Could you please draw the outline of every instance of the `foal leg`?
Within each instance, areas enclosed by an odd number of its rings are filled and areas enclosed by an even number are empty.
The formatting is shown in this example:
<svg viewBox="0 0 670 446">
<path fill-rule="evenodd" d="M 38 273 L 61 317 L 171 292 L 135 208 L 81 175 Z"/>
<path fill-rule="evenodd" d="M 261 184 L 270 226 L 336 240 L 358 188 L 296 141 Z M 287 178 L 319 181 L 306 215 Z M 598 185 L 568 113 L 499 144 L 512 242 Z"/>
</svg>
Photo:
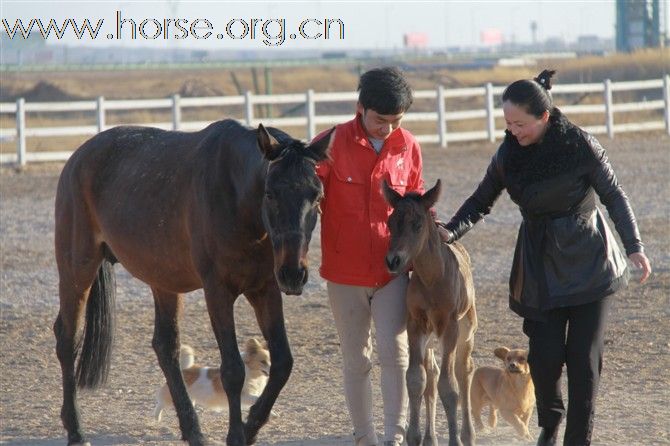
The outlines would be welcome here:
<svg viewBox="0 0 670 446">
<path fill-rule="evenodd" d="M 250 408 L 248 418 L 245 427 L 245 432 L 247 444 L 255 443 L 259 429 L 267 422 L 274 404 L 280 392 L 289 378 L 293 364 L 293 360 L 285 330 L 282 301 L 282 296 L 273 277 L 261 291 L 244 293 L 253 308 L 260 328 L 268 344 L 271 358 L 271 368 L 268 383 L 256 403 Z"/>
<path fill-rule="evenodd" d="M 470 315 L 471 314 L 467 314 L 459 320 L 459 337 L 457 342 L 457 346 L 455 364 L 455 371 L 458 382 L 459 392 L 462 414 L 461 439 L 464 445 L 474 445 L 475 440 L 475 436 L 471 413 L 471 402 L 470 398 L 471 392 L 472 377 L 474 373 L 474 364 L 471 355 L 474 345 L 474 329 Z M 471 307 L 469 313 L 474 313 L 474 307 Z"/>
<path fill-rule="evenodd" d="M 426 383 L 427 379 L 424 364 L 424 358 L 427 340 L 428 338 L 421 328 L 420 324 L 414 319 L 411 316 L 408 320 L 407 327 L 409 351 L 409 364 L 406 376 L 407 385 L 409 400 L 409 423 L 406 440 L 409 446 L 416 446 L 421 444 L 420 420 L 420 416 L 422 397 L 426 389 Z"/>
<path fill-rule="evenodd" d="M 187 392 L 179 366 L 179 355 L 180 343 L 178 322 L 183 305 L 183 295 L 165 291 L 152 287 L 155 306 L 155 325 L 152 346 L 157 356 L 159 364 L 165 376 L 172 400 L 178 417 L 182 439 L 192 445 L 203 445 L 204 441 L 199 425 L 198 418 Z"/>
<path fill-rule="evenodd" d="M 205 281 L 204 291 L 210 319 L 219 348 L 222 362 L 220 369 L 222 384 L 227 396 L 229 408 L 229 428 L 227 436 L 227 446 L 242 446 L 246 445 L 244 427 L 241 414 L 241 393 L 245 377 L 245 368 L 238 348 L 235 329 L 234 312 L 234 303 L 237 297 L 215 276 Z"/>
<path fill-rule="evenodd" d="M 455 352 L 459 329 L 457 320 L 453 317 L 447 322 L 445 330 L 442 336 L 443 355 L 440 376 L 438 384 L 438 391 L 448 419 L 449 437 L 449 446 L 463 446 L 458 437 L 457 409 L 458 401 L 458 387 L 455 374 Z"/>
<path fill-rule="evenodd" d="M 426 370 L 427 382 L 423 397 L 426 409 L 426 423 L 423 446 L 437 446 L 438 444 L 435 429 L 436 405 L 438 392 L 437 389 L 437 382 L 439 378 L 439 367 L 434 356 L 434 352 L 432 348 L 427 348 L 424 360 L 424 366 Z"/>
</svg>

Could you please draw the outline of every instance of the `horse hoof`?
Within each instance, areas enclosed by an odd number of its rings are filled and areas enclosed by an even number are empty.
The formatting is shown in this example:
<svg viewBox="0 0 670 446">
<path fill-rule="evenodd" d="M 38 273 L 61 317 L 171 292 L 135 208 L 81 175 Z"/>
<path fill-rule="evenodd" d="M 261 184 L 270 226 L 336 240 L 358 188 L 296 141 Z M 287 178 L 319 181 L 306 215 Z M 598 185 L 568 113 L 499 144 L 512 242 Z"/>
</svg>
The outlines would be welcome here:
<svg viewBox="0 0 670 446">
<path fill-rule="evenodd" d="M 189 446 L 205 446 L 206 444 L 204 437 L 202 435 L 198 435 L 193 438 L 189 439 L 188 442 Z"/>
</svg>

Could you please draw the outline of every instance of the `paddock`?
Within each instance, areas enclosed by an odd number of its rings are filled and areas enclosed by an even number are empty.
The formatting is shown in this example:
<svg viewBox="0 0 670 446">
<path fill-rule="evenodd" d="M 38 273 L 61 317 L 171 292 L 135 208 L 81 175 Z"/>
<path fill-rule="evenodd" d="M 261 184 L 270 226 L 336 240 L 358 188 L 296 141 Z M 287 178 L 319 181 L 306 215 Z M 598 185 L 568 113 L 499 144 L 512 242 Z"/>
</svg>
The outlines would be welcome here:
<svg viewBox="0 0 670 446">
<path fill-rule="evenodd" d="M 623 187 L 631 200 L 654 272 L 644 287 L 632 282 L 627 289 L 615 295 L 606 338 L 606 351 L 593 440 L 597 445 L 670 444 L 670 431 L 667 426 L 667 406 L 670 399 L 670 298 L 670 138 L 659 131 L 618 136 L 615 140 L 600 136 Z M 53 208 L 56 185 L 62 164 L 34 164 L 19 172 L 4 166 L 0 171 L 0 247 L 1 253 L 0 330 L 0 444 L 49 446 L 64 444 L 65 433 L 60 422 L 61 387 L 60 370 L 55 354 L 52 324 L 58 310 L 58 283 L 53 251 Z M 284 303 L 287 330 L 295 362 L 293 372 L 273 409 L 279 414 L 260 431 L 257 445 L 349 445 L 351 428 L 341 388 L 341 358 L 323 280 L 319 277 L 320 241 L 318 226 L 310 247 L 310 279 L 302 296 L 285 296 Z M 155 307 L 148 287 L 117 266 L 117 335 L 108 385 L 97 391 L 80 394 L 83 424 L 93 445 L 179 445 L 179 429 L 174 411 L 168 410 L 159 424 L 151 416 L 154 392 L 164 380 L 151 344 Z M 479 322 L 473 356 L 476 365 L 499 365 L 492 351 L 502 345 L 512 348 L 526 346 L 520 319 L 507 308 L 507 282 L 520 214 L 504 193 L 489 216 L 461 240 L 472 258 Z M 429 186 L 441 177 L 443 188 L 437 214 L 447 220 L 479 182 L 497 145 L 489 143 L 460 144 L 443 149 L 435 145 L 424 145 L 425 180 Z M 195 348 L 197 363 L 218 366 L 219 355 L 201 291 L 187 295 L 182 327 L 182 340 Z M 227 415 L 199 410 L 202 431 L 208 439 L 225 444 Z M 495 432 L 477 432 L 477 445 L 531 445 L 515 438 L 513 429 L 502 420 Z M 251 307 L 242 297 L 236 304 L 238 341 L 260 335 Z M 376 421 L 381 425 L 381 397 L 378 390 L 379 369 L 373 368 Z M 438 406 L 436 428 L 441 442 L 447 439 L 446 415 Z M 538 435 L 535 413 L 530 424 L 531 435 Z"/>
</svg>

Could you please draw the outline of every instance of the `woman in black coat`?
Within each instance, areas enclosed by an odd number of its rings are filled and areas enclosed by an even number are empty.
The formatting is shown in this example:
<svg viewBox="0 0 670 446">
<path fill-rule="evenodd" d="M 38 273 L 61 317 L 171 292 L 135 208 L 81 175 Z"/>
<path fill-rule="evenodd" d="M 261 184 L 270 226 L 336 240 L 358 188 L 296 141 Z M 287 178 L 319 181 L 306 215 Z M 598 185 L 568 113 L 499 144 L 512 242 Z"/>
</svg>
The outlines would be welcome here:
<svg viewBox="0 0 670 446">
<path fill-rule="evenodd" d="M 529 338 L 529 363 L 535 387 L 539 425 L 542 429 L 537 445 L 556 444 L 558 427 L 566 412 L 562 399 L 560 381 L 563 364 L 568 368 L 568 406 L 564 445 L 590 445 L 595 401 L 602 364 L 605 321 L 609 305 L 608 296 L 627 284 L 629 276 L 626 260 L 596 203 L 596 194 L 607 209 L 632 263 L 642 270 L 641 283 L 651 274 L 650 264 L 645 254 L 633 212 L 608 161 L 605 151 L 595 138 L 572 123 L 554 106 L 549 92 L 554 71 L 545 70 L 536 79 L 516 81 L 508 86 L 502 96 L 504 114 L 507 125 L 506 137 L 493 157 L 481 183 L 447 224 L 439 222 L 442 237 L 449 242 L 457 240 L 489 211 L 504 188 L 519 207 L 523 218 L 519 231 L 510 278 L 510 308 L 524 318 L 523 330 Z"/>
</svg>

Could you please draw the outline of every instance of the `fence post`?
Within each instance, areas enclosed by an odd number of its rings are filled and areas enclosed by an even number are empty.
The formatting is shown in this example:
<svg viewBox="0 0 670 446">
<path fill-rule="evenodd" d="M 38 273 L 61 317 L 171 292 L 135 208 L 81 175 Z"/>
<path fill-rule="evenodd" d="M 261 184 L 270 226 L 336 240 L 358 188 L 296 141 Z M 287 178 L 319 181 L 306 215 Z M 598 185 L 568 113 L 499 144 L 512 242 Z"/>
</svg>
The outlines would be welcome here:
<svg viewBox="0 0 670 446">
<path fill-rule="evenodd" d="M 444 88 L 442 85 L 438 85 L 437 92 L 437 100 L 438 128 L 439 143 L 441 148 L 447 148 L 447 140 L 446 136 L 447 130 L 446 116 L 445 105 L 445 99 Z"/>
<path fill-rule="evenodd" d="M 246 119 L 246 124 L 251 127 L 253 119 L 254 115 L 252 99 L 252 95 L 251 91 L 247 90 L 246 92 L 245 90 L 245 97 Z"/>
<path fill-rule="evenodd" d="M 179 130 L 181 123 L 181 115 L 180 98 L 180 94 L 172 94 L 172 121 L 173 127 L 172 125 L 173 130 Z"/>
<path fill-rule="evenodd" d="M 663 79 L 663 87 L 664 107 L 665 127 L 667 135 L 670 135 L 670 75 L 666 74 Z"/>
<path fill-rule="evenodd" d="M 612 98 L 611 79 L 604 79 L 604 96 L 606 119 L 606 128 L 608 137 L 611 139 L 614 137 L 614 124 L 613 103 Z"/>
<path fill-rule="evenodd" d="M 306 95 L 306 104 L 307 126 L 307 140 L 310 141 L 314 138 L 316 133 L 315 116 L 315 111 L 314 92 L 312 89 L 308 89 Z"/>
<path fill-rule="evenodd" d="M 486 84 L 486 101 L 487 123 L 487 127 L 488 137 L 490 142 L 495 142 L 495 127 L 494 106 L 493 86 L 490 82 Z"/>
<path fill-rule="evenodd" d="M 17 161 L 20 167 L 26 166 L 26 156 L 25 124 L 25 101 L 23 97 L 16 100 L 16 126 L 17 148 Z"/>
<path fill-rule="evenodd" d="M 98 133 L 99 133 L 105 130 L 105 118 L 104 97 L 102 96 L 98 96 L 96 102 L 97 129 Z"/>
</svg>

